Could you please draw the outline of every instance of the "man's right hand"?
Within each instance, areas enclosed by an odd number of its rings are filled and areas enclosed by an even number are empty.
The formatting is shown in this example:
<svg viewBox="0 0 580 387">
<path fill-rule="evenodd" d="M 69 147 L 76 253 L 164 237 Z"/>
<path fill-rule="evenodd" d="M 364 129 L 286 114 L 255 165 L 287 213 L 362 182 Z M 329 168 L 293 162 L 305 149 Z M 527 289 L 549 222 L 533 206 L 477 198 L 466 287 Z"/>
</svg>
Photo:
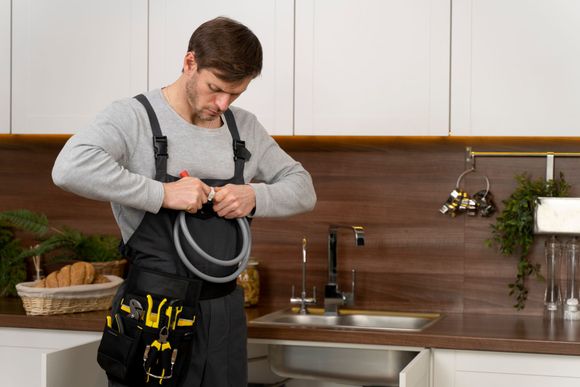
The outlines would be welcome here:
<svg viewBox="0 0 580 387">
<path fill-rule="evenodd" d="M 208 194 L 210 193 L 211 188 L 199 179 L 194 177 L 186 176 L 177 181 L 169 183 L 163 183 L 164 191 L 164 197 L 162 207 L 170 209 L 180 210 L 184 210 L 191 213 L 197 212 L 207 201 Z"/>
</svg>

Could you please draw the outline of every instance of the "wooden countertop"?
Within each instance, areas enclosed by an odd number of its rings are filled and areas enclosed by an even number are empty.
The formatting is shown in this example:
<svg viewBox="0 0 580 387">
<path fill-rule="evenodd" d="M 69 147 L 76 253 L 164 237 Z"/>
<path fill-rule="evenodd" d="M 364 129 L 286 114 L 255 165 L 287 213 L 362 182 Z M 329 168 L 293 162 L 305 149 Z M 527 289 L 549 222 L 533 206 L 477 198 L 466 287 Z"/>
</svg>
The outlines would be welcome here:
<svg viewBox="0 0 580 387">
<path fill-rule="evenodd" d="M 289 327 L 252 325 L 251 320 L 276 310 L 272 308 L 256 307 L 246 309 L 249 323 L 248 338 L 331 342 L 440 348 L 470 350 L 483 350 L 571 355 L 580 355 L 580 321 L 573 322 L 545 317 L 521 316 L 517 314 L 507 315 L 445 314 L 440 320 L 421 332 L 397 332 L 324 328 Z M 0 298 L 0 327 L 56 329 L 92 331 L 100 331 L 104 323 L 105 311 L 101 311 L 50 316 L 26 316 L 19 298 Z"/>
</svg>

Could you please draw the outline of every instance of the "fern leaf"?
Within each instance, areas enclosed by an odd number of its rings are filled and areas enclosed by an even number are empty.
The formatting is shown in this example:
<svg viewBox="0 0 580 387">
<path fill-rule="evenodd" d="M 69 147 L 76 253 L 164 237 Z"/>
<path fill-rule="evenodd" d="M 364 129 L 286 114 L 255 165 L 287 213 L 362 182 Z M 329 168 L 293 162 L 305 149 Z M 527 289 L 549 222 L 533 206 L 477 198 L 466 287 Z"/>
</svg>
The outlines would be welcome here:
<svg viewBox="0 0 580 387">
<path fill-rule="evenodd" d="M 69 247 L 72 245 L 71 240 L 66 238 L 62 238 L 60 235 L 56 234 L 43 241 L 34 247 L 27 250 L 22 253 L 22 257 L 27 257 L 39 255 L 43 255 L 54 250 L 64 247 Z"/>
<path fill-rule="evenodd" d="M 20 210 L 15 210 L 0 212 L 0 221 L 4 222 L 16 228 L 30 232 L 36 235 L 41 236 L 47 233 L 49 229 L 47 215 L 37 213 L 24 209 L 18 209 Z"/>
</svg>

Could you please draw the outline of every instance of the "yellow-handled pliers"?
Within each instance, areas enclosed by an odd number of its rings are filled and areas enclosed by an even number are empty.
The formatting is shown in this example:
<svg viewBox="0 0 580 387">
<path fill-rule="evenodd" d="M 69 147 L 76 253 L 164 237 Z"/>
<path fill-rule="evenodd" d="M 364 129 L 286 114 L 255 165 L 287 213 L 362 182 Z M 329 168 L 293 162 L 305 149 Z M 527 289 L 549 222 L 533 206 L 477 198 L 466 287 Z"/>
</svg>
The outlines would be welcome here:
<svg viewBox="0 0 580 387">
<path fill-rule="evenodd" d="M 168 341 L 168 329 L 165 325 L 160 331 L 158 339 L 154 340 L 151 345 L 147 345 L 144 354 L 143 365 L 147 375 L 146 382 L 149 382 L 149 376 L 159 380 L 159 384 L 162 384 L 163 380 L 168 379 L 172 377 L 173 366 L 175 362 L 174 353 L 176 354 L 176 350 L 172 351 L 172 347 Z M 157 372 L 161 371 L 160 375 L 152 373 L 152 368 L 157 370 Z"/>
</svg>

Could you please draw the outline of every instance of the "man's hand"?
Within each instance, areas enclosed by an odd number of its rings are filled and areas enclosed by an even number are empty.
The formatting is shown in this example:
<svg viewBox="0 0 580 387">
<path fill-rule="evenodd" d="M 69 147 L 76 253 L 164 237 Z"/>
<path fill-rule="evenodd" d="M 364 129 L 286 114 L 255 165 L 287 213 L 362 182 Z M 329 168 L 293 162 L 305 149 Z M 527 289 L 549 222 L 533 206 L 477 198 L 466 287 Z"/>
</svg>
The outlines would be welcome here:
<svg viewBox="0 0 580 387">
<path fill-rule="evenodd" d="M 255 206 L 256 202 L 254 189 L 249 185 L 246 184 L 242 185 L 228 184 L 222 187 L 215 187 L 215 195 L 213 199 L 213 210 L 220 216 L 228 219 L 239 218 L 246 216 L 250 213 Z"/>
<path fill-rule="evenodd" d="M 207 202 L 207 198 L 210 191 L 210 187 L 197 178 L 186 176 L 175 182 L 167 183 L 163 183 L 164 191 L 164 197 L 162 205 L 165 208 L 179 210 L 184 210 L 191 213 L 195 213 Z"/>
</svg>

